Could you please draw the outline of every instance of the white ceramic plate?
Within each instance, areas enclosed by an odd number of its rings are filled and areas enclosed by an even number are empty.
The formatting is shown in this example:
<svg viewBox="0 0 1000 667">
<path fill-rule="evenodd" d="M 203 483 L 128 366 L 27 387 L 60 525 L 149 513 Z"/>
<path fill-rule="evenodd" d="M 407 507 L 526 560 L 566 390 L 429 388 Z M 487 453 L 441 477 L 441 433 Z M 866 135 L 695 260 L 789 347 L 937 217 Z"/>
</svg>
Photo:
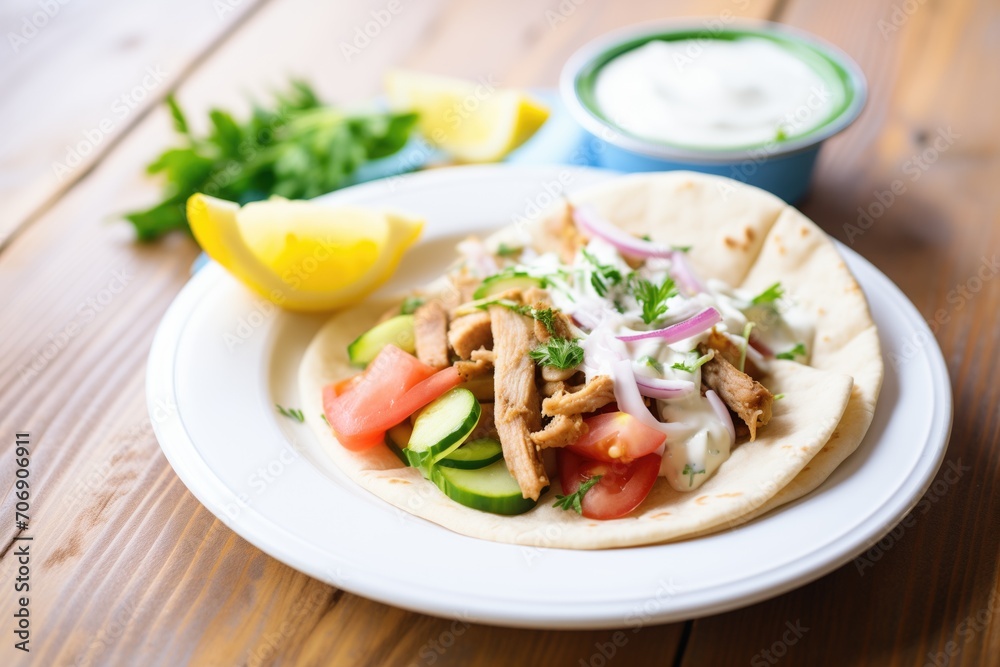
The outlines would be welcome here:
<svg viewBox="0 0 1000 667">
<path fill-rule="evenodd" d="M 866 293 L 880 331 L 887 371 L 874 422 L 860 448 L 815 492 L 743 527 L 712 536 L 674 544 L 602 551 L 577 551 L 521 547 L 468 538 L 402 512 L 349 482 L 331 463 L 307 427 L 276 413 L 275 404 L 298 407 L 296 370 L 301 354 L 323 318 L 289 314 L 257 300 L 213 263 L 202 270 L 184 288 L 163 319 L 149 357 L 147 387 L 150 416 L 163 451 L 181 479 L 207 508 L 255 546 L 298 570 L 359 595 L 425 613 L 503 625 L 554 628 L 634 627 L 716 613 L 762 600 L 811 581 L 849 561 L 889 531 L 918 501 L 941 464 L 951 424 L 950 386 L 941 353 L 919 313 L 894 284 L 855 252 L 840 248 Z M 452 259 L 456 240 L 532 215 L 559 194 L 608 178 L 607 172 L 561 168 L 516 168 L 499 166 L 446 169 L 362 185 L 335 193 L 328 200 L 399 207 L 428 217 L 424 241 L 410 253 L 385 291 L 394 292 L 429 281 Z"/>
</svg>

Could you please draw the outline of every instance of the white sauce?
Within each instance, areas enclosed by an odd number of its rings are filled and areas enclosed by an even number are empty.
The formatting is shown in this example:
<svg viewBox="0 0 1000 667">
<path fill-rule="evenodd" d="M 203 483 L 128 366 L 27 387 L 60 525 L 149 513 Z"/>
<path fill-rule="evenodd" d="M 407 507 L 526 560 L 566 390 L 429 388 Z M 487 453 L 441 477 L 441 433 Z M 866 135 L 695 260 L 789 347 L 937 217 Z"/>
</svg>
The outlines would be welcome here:
<svg viewBox="0 0 1000 667">
<path fill-rule="evenodd" d="M 690 372 L 672 368 L 675 363 L 690 364 L 699 357 L 697 346 L 707 338 L 708 332 L 667 346 L 654 338 L 626 343 L 616 336 L 654 328 L 641 320 L 641 307 L 624 284 L 608 286 L 604 295 L 599 294 L 593 283 L 594 264 L 580 251 L 571 265 L 564 265 L 554 253 L 524 253 L 516 269 L 547 278 L 553 305 L 583 323 L 584 319 L 594 322 L 578 332 L 584 353 L 583 370 L 588 382 L 596 375 L 615 376 L 615 362 L 630 358 L 634 374 L 654 378 L 689 381 L 700 387 L 700 368 Z M 678 491 L 693 491 L 710 477 L 729 456 L 731 447 L 729 427 L 700 392 L 696 391 L 679 399 L 656 399 L 656 410 L 662 420 L 679 426 L 664 447 L 660 473 Z M 771 307 L 753 307 L 749 304 L 755 295 L 733 288 L 721 281 L 708 280 L 706 292 L 690 297 L 679 295 L 669 299 L 667 312 L 654 326 L 661 327 L 683 320 L 709 307 L 715 307 L 724 319 L 714 328 L 732 337 L 739 346 L 747 344 L 741 336 L 748 319 L 756 320 L 763 314 L 780 312 L 780 317 L 771 316 L 768 326 L 757 329 L 763 341 L 779 353 L 802 341 L 811 350 L 813 333 L 811 319 L 785 298 L 779 311 Z M 618 270 L 623 278 L 633 271 L 613 246 L 595 237 L 586 245 L 586 251 L 598 263 Z M 636 270 L 637 277 L 659 283 L 670 273 L 671 261 L 655 258 Z M 478 263 L 478 252 L 467 252 L 466 264 Z M 747 354 L 757 354 L 750 347 Z"/>
<path fill-rule="evenodd" d="M 837 94 L 817 71 L 787 50 L 768 39 L 746 37 L 731 41 L 711 39 L 667 41 L 653 41 L 613 59 L 599 71 L 595 87 L 596 102 L 601 112 L 615 124 L 634 135 L 655 141 L 710 148 L 729 148 L 793 137 L 811 130 L 827 118 L 835 106 Z"/>
</svg>

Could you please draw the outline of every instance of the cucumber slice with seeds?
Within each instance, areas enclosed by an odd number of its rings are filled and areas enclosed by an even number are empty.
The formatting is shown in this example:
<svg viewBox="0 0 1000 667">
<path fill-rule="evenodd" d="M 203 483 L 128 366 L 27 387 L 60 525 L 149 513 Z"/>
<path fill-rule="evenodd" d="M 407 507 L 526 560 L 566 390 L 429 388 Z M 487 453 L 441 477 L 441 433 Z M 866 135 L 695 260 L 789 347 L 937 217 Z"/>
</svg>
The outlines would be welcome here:
<svg viewBox="0 0 1000 667">
<path fill-rule="evenodd" d="M 485 467 L 503 458 L 502 446 L 497 440 L 490 438 L 480 438 L 468 441 L 437 462 L 441 466 L 472 470 Z"/>
<path fill-rule="evenodd" d="M 370 329 L 354 340 L 348 347 L 348 356 L 352 365 L 363 367 L 370 363 L 387 344 L 392 344 L 411 354 L 415 352 L 414 315 L 398 315 L 387 320 Z"/>
<path fill-rule="evenodd" d="M 469 470 L 439 466 L 433 467 L 431 479 L 441 491 L 453 500 L 471 508 L 500 515 L 514 515 L 523 513 L 531 509 L 536 505 L 536 501 L 524 498 L 518 484 L 508 471 L 505 461 L 501 459 L 485 467 L 474 470 Z"/>
<path fill-rule="evenodd" d="M 470 390 L 459 387 L 450 390 L 424 408 L 416 418 L 406 451 L 406 455 L 411 465 L 420 468 L 428 474 L 432 465 L 459 447 L 468 437 L 475 428 L 481 415 L 481 405 Z"/>
</svg>

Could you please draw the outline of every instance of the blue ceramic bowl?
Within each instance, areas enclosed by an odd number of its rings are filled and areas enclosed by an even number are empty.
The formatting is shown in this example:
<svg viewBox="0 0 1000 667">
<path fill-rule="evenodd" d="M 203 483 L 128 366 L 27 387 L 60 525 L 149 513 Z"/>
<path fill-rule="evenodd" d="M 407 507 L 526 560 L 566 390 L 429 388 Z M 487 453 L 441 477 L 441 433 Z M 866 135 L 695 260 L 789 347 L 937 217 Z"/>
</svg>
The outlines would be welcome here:
<svg viewBox="0 0 1000 667">
<path fill-rule="evenodd" d="M 574 118 L 595 138 L 594 159 L 601 166 L 625 172 L 678 170 L 683 169 L 726 176 L 768 190 L 792 204 L 803 197 L 808 189 L 817 155 L 824 141 L 844 129 L 855 120 L 863 108 L 867 95 L 866 81 L 858 65 L 839 49 L 809 34 L 776 23 L 731 21 L 727 23 L 714 19 L 697 22 L 675 22 L 644 24 L 611 33 L 587 44 L 572 56 L 562 70 L 560 85 L 561 97 Z M 836 104 L 830 114 L 808 132 L 787 139 L 723 149 L 673 144 L 632 135 L 616 125 L 603 115 L 595 100 L 594 85 L 600 69 L 617 56 L 654 40 L 712 39 L 732 40 L 753 36 L 773 41 L 801 59 L 820 74 L 833 93 Z"/>
</svg>

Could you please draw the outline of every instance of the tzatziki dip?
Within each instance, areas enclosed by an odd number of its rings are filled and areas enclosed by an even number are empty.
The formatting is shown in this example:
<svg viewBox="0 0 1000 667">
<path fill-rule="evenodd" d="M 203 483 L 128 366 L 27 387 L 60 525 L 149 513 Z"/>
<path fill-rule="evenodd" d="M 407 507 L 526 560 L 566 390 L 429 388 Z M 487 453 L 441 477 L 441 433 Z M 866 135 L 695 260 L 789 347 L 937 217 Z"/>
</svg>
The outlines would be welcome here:
<svg viewBox="0 0 1000 667">
<path fill-rule="evenodd" d="M 714 149 L 731 148 L 789 139 L 807 133 L 828 120 L 839 101 L 839 91 L 833 90 L 829 79 L 788 49 L 769 39 L 748 36 L 732 40 L 708 39 L 655 40 L 617 56 L 601 68 L 596 77 L 595 101 L 601 113 L 611 122 L 632 135 L 654 141 Z"/>
</svg>

